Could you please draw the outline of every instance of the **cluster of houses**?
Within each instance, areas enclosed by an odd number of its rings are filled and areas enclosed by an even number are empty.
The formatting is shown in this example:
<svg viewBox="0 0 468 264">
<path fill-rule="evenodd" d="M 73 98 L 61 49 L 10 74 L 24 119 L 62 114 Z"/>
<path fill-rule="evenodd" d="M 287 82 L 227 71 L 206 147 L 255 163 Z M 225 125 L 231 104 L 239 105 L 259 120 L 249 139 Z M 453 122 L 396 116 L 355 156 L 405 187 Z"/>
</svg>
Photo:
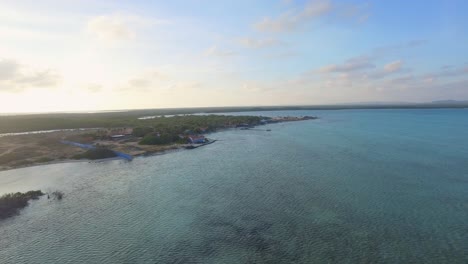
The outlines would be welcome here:
<svg viewBox="0 0 468 264">
<path fill-rule="evenodd" d="M 207 140 L 206 139 L 203 135 L 191 135 L 187 137 L 188 141 L 193 144 L 199 144 L 206 143 Z"/>
<path fill-rule="evenodd" d="M 194 131 L 190 130 L 187 130 L 183 132 L 185 133 L 179 135 L 180 138 L 187 138 L 188 142 L 192 144 L 199 144 L 206 143 L 207 141 L 207 139 L 202 135 L 201 135 Z M 199 128 L 198 130 L 201 132 L 206 132 L 208 128 Z"/>
</svg>

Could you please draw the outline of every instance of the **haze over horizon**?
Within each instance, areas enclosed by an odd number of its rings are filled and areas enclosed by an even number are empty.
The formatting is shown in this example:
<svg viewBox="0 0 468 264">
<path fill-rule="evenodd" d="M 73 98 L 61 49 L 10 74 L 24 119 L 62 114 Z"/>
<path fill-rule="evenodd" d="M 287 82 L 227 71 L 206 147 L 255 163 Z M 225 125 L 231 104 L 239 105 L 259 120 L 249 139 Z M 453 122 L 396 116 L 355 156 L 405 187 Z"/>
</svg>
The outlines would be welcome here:
<svg viewBox="0 0 468 264">
<path fill-rule="evenodd" d="M 451 99 L 468 100 L 468 35 L 466 12 L 468 3 L 460 0 L 442 1 L 381 1 L 333 0 L 223 1 L 106 1 L 69 1 L 47 0 L 41 1 L 5 0 L 0 3 L 0 113 L 40 112 L 159 108 L 231 106 L 312 105 L 338 104 L 358 102 L 426 102 Z"/>
</svg>

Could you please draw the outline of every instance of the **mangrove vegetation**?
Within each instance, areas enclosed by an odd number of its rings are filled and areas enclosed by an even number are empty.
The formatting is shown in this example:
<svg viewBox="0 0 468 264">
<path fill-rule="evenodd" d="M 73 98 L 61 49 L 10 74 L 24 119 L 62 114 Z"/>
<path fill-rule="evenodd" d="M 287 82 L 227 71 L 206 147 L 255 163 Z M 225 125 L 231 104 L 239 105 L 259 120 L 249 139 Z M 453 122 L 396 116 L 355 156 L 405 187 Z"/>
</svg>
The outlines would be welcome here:
<svg viewBox="0 0 468 264">
<path fill-rule="evenodd" d="M 85 159 L 94 160 L 110 158 L 117 157 L 117 156 L 114 151 L 104 148 L 94 148 L 96 149 L 91 149 L 81 154 L 78 154 L 73 157 L 76 159 Z"/>
<path fill-rule="evenodd" d="M 28 205 L 30 200 L 37 200 L 41 196 L 45 194 L 42 191 L 39 190 L 35 191 L 29 191 L 25 193 L 18 192 L 14 193 L 5 194 L 0 197 L 0 220 L 13 216 L 18 214 L 20 209 L 24 208 Z"/>
</svg>

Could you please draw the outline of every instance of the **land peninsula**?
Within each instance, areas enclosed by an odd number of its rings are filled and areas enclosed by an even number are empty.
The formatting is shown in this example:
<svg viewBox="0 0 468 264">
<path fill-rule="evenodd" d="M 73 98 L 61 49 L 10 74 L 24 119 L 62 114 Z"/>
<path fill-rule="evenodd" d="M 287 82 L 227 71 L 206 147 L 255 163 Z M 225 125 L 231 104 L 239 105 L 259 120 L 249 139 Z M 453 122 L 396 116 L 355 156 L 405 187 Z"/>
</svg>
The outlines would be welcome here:
<svg viewBox="0 0 468 264">
<path fill-rule="evenodd" d="M 273 123 L 309 120 L 317 118 L 312 116 L 294 117 L 277 117 L 217 115 L 166 115 L 136 117 L 123 114 L 113 113 L 101 115 L 88 114 L 70 115 L 63 114 L 53 115 L 8 116 L 0 117 L 0 129 L 3 133 L 0 137 L 0 170 L 51 163 L 85 160 L 96 160 L 122 157 L 130 160 L 134 157 L 154 154 L 170 150 L 186 148 L 190 149 L 215 142 L 208 137 L 210 133 L 226 129 L 251 129 L 257 126 Z"/>
</svg>

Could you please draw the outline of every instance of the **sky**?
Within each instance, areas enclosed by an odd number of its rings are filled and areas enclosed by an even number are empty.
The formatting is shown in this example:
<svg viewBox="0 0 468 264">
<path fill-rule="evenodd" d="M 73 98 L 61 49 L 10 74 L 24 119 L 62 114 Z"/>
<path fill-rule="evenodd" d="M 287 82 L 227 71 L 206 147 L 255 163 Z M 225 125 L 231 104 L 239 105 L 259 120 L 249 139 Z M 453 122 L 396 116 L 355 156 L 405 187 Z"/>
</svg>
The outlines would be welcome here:
<svg viewBox="0 0 468 264">
<path fill-rule="evenodd" d="M 468 2 L 463 0 L 415 1 L 302 0 L 238 0 L 234 1 L 212 0 L 131 1 L 89 0 L 0 0 L 0 113 L 103 110 L 187 107 L 230 106 L 315 105 L 366 102 L 422 102 L 447 99 L 468 100 Z"/>
</svg>

